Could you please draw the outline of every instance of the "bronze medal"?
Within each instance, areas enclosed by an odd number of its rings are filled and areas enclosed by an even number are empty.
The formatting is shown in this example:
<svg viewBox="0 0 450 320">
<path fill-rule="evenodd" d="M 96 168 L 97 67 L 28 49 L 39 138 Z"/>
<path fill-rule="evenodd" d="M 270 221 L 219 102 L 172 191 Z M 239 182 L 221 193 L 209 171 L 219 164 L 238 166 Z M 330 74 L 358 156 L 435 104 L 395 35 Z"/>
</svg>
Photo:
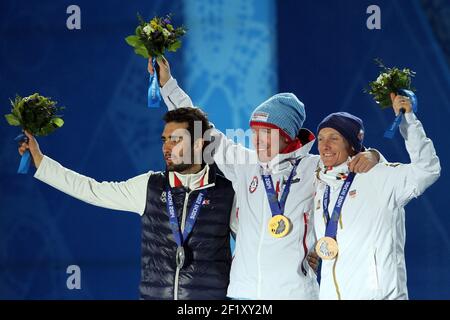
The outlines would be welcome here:
<svg viewBox="0 0 450 320">
<path fill-rule="evenodd" d="M 319 257 L 325 260 L 331 260 L 335 259 L 338 254 L 338 245 L 336 240 L 330 237 L 321 237 L 317 242 L 315 249 L 316 252 Z"/>
</svg>

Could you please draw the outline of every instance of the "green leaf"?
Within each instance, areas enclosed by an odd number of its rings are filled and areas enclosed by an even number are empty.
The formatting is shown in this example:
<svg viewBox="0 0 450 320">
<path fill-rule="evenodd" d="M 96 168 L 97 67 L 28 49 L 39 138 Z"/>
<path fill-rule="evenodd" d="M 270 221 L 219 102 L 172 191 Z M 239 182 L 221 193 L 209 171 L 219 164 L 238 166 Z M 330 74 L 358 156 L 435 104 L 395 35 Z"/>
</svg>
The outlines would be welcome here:
<svg viewBox="0 0 450 320">
<path fill-rule="evenodd" d="M 21 123 L 21 115 L 19 110 L 17 109 L 19 108 L 14 108 L 12 109 L 12 113 Z"/>
<path fill-rule="evenodd" d="M 62 127 L 64 124 L 64 120 L 60 118 L 54 118 L 50 121 L 58 127 Z"/>
<path fill-rule="evenodd" d="M 369 83 L 370 89 L 365 91 L 374 97 L 373 98 L 381 108 L 386 108 L 391 107 L 392 103 L 390 97 L 391 92 L 397 93 L 401 89 L 411 89 L 411 79 L 416 73 L 406 68 L 402 69 L 402 70 L 396 67 L 389 68 L 384 65 L 381 59 L 376 59 L 375 61 L 382 70 L 381 70 L 380 74 L 376 80 Z"/>
<path fill-rule="evenodd" d="M 137 26 L 135 30 L 135 35 L 139 37 L 141 37 L 143 34 L 143 29 L 145 26 L 145 24 L 144 24 Z"/>
<path fill-rule="evenodd" d="M 11 114 L 7 114 L 6 116 L 5 114 L 5 117 L 8 123 L 13 126 L 20 126 L 21 124 L 19 120 L 17 119 L 15 115 Z"/>
<path fill-rule="evenodd" d="M 55 130 L 55 126 L 51 123 L 48 123 L 43 127 L 36 131 L 35 134 L 37 136 L 46 136 L 50 134 Z"/>
<path fill-rule="evenodd" d="M 174 52 L 181 47 L 181 41 L 177 40 L 177 41 L 173 43 L 167 48 L 168 50 L 169 51 Z"/>
<path fill-rule="evenodd" d="M 134 47 L 138 46 L 141 42 L 138 36 L 134 35 L 131 35 L 127 37 L 126 36 L 125 40 L 130 46 Z"/>
<path fill-rule="evenodd" d="M 136 54 L 140 55 L 145 58 L 148 59 L 149 57 L 149 55 L 146 48 L 144 47 L 136 47 L 135 50 L 134 50 Z"/>
</svg>

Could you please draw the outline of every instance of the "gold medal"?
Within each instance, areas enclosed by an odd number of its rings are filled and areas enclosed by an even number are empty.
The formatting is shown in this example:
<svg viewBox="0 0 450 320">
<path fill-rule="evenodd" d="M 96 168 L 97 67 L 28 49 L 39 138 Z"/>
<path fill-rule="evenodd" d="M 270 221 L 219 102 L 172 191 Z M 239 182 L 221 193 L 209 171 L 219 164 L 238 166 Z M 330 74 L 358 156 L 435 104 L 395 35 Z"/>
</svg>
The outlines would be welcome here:
<svg viewBox="0 0 450 320">
<path fill-rule="evenodd" d="M 289 233 L 291 228 L 291 224 L 288 218 L 283 215 L 276 215 L 271 218 L 268 225 L 269 232 L 273 237 L 277 238 L 281 238 L 285 236 Z"/>
<path fill-rule="evenodd" d="M 338 253 L 338 245 L 335 239 L 334 239 L 330 237 L 322 237 L 322 238 L 318 240 L 315 249 L 316 252 L 319 257 L 325 260 L 331 260 L 335 259 Z"/>
</svg>

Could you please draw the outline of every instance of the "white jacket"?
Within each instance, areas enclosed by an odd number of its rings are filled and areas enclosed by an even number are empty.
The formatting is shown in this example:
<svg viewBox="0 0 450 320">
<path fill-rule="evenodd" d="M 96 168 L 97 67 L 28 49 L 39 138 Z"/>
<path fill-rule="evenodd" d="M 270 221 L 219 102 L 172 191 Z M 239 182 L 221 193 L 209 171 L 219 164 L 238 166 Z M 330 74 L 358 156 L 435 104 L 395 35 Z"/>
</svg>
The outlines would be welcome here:
<svg viewBox="0 0 450 320">
<path fill-rule="evenodd" d="M 109 209 L 132 212 L 139 214 L 140 216 L 144 215 L 147 197 L 147 187 L 149 178 L 155 172 L 151 171 L 121 182 L 99 182 L 91 178 L 80 174 L 64 167 L 56 161 L 45 155 L 33 177 L 73 197 L 90 204 Z M 173 171 L 169 172 L 169 182 L 172 187 L 176 186 L 176 180 L 180 181 L 182 185 L 194 190 L 200 187 L 201 179 L 205 185 L 209 184 L 208 179 L 209 167 L 207 164 L 200 172 L 193 174 L 181 174 Z M 234 202 L 230 215 L 230 227 L 234 234 L 237 232 L 237 224 L 235 203 Z M 188 212 L 188 208 L 184 206 L 182 215 L 181 228 L 183 230 Z"/>
<path fill-rule="evenodd" d="M 421 124 L 413 113 L 405 113 L 400 128 L 401 134 L 405 139 L 406 147 L 411 159 L 411 164 L 379 164 L 367 173 L 356 175 L 344 203 L 341 213 L 341 220 L 338 226 L 337 237 L 339 252 L 336 260 L 322 262 L 320 293 L 320 299 L 407 299 L 406 272 L 404 253 L 405 237 L 405 214 L 404 207 L 411 199 L 420 195 L 433 183 L 437 180 L 440 174 L 440 164 L 431 140 L 427 138 Z M 315 199 L 314 221 L 317 238 L 325 236 L 325 221 L 323 215 L 323 196 L 326 184 L 330 185 L 331 195 L 328 209 L 331 215 L 344 180 L 336 180 L 337 173 L 349 172 L 346 163 L 326 173 L 322 170 L 317 175 L 319 179 Z"/>
<path fill-rule="evenodd" d="M 246 148 L 228 139 L 218 131 L 220 141 L 214 159 L 220 169 L 232 183 L 236 193 L 238 210 L 238 228 L 235 251 L 228 290 L 228 297 L 244 299 L 318 299 L 318 286 L 314 274 L 306 262 L 305 258 L 308 251 L 313 247 L 315 240 L 313 230 L 312 217 L 314 189 L 314 172 L 318 165 L 319 157 L 308 154 L 315 140 L 313 140 L 299 149 L 291 153 L 278 155 L 268 163 L 258 163 L 256 152 Z M 293 226 L 292 231 L 283 238 L 275 239 L 268 233 L 268 222 L 272 216 L 261 176 L 261 170 L 272 175 L 274 186 L 279 182 L 281 186 L 286 181 L 292 169 L 291 159 L 302 159 L 296 171 L 286 205 L 285 215 L 289 218 Z M 160 91 L 169 109 L 192 106 L 191 99 L 178 86 L 172 77 Z M 235 159 L 247 159 L 246 163 L 236 164 Z"/>
</svg>

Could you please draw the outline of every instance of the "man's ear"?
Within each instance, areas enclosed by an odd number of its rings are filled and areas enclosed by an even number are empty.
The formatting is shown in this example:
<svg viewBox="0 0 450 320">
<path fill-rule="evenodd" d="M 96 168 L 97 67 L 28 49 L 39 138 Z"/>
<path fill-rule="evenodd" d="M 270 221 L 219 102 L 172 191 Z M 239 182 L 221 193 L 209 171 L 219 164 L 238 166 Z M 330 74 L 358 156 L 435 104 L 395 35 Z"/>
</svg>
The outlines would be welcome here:
<svg viewBox="0 0 450 320">
<path fill-rule="evenodd" d="M 355 156 L 357 153 L 353 146 L 349 144 L 346 140 L 347 146 L 347 151 L 350 156 Z"/>
</svg>

